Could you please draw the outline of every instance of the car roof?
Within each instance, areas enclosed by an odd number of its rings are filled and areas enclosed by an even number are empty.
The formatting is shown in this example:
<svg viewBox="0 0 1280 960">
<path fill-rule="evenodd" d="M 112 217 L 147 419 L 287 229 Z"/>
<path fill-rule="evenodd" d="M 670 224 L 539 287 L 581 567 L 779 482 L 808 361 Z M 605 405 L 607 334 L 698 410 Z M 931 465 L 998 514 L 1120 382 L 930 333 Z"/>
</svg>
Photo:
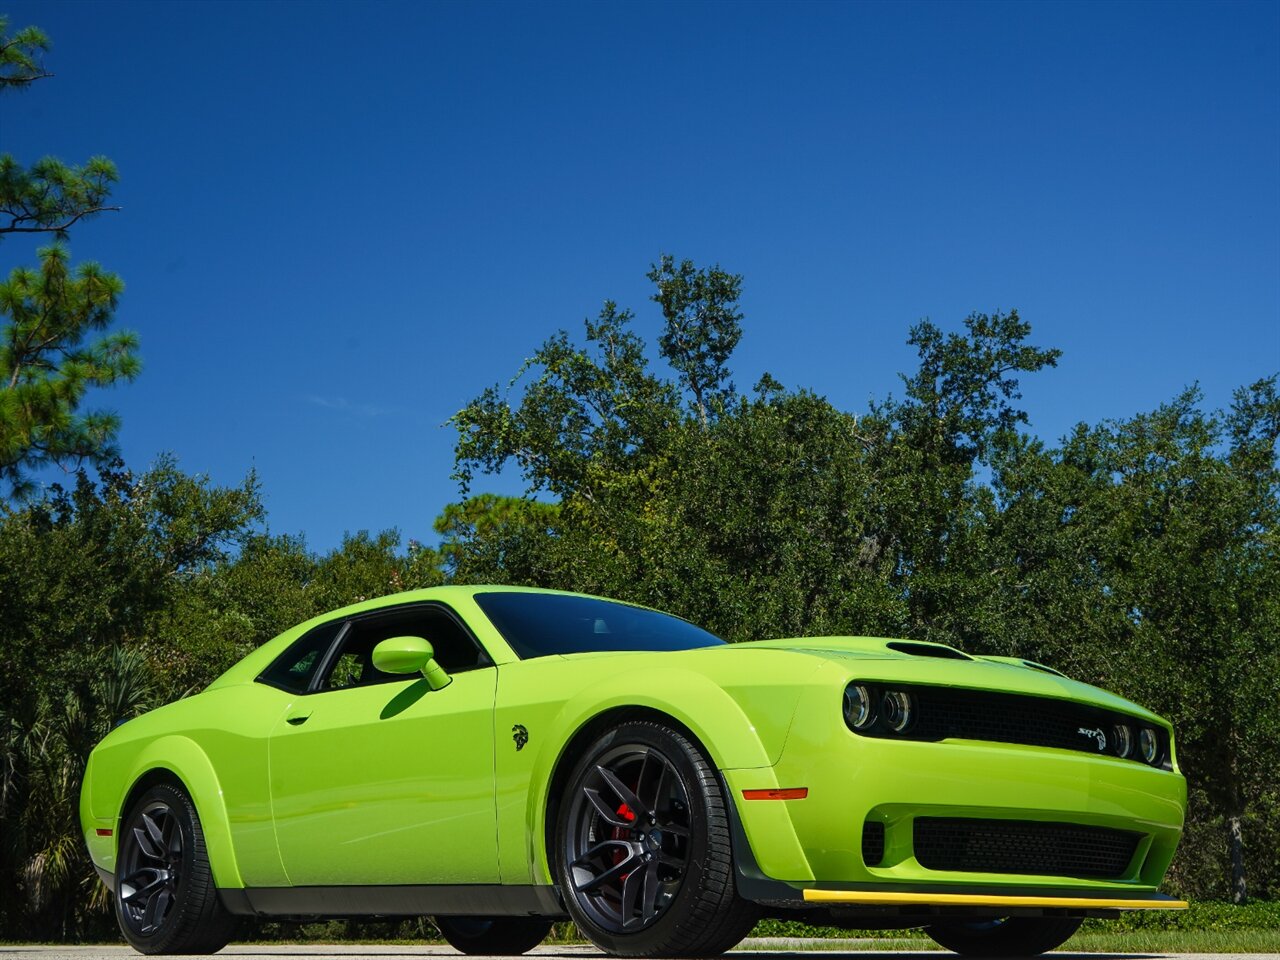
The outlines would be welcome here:
<svg viewBox="0 0 1280 960">
<path fill-rule="evenodd" d="M 291 627 L 252 651 L 209 684 L 205 689 L 213 689 L 252 681 L 292 643 L 313 627 L 332 620 L 411 603 L 436 601 L 447 604 L 467 621 L 490 656 L 497 664 L 519 659 L 473 601 L 476 594 L 487 593 L 529 593 L 582 597 L 633 606 L 640 605 L 589 594 L 541 588 L 492 584 L 470 584 L 466 585 L 443 585 L 389 594 L 330 610 Z"/>
</svg>

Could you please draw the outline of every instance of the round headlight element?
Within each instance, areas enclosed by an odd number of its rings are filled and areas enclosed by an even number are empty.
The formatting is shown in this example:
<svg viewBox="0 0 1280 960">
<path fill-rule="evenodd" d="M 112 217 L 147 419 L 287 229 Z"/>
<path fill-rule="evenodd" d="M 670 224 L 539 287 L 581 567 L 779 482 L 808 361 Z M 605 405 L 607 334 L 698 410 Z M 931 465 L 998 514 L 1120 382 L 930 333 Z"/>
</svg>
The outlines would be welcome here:
<svg viewBox="0 0 1280 960">
<path fill-rule="evenodd" d="M 1128 757 L 1132 751 L 1133 743 L 1132 731 L 1128 725 L 1122 723 L 1113 725 L 1112 736 L 1114 751 L 1116 755 L 1122 758 Z"/>
<path fill-rule="evenodd" d="M 875 713 L 872 695 L 866 686 L 851 683 L 844 692 L 844 715 L 847 725 L 851 728 L 857 730 L 865 730 L 875 722 Z"/>
<path fill-rule="evenodd" d="M 901 732 L 907 728 L 913 718 L 912 709 L 912 702 L 909 694 L 899 691 L 888 691 L 883 696 L 881 706 L 882 715 L 887 726 L 894 732 Z"/>
<path fill-rule="evenodd" d="M 1149 764 L 1155 764 L 1159 758 L 1160 747 L 1158 738 L 1154 730 L 1144 727 L 1139 734 L 1139 750 L 1143 760 Z"/>
</svg>

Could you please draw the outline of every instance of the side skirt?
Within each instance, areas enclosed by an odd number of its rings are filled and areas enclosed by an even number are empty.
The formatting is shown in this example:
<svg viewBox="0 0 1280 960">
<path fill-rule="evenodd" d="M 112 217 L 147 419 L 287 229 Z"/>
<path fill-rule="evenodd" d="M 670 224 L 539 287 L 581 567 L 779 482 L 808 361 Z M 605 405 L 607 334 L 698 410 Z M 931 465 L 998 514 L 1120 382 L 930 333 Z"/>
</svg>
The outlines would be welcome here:
<svg viewBox="0 0 1280 960">
<path fill-rule="evenodd" d="M 218 890 L 223 906 L 234 915 L 289 918 L 412 917 L 428 915 L 459 916 L 535 916 L 558 920 L 567 917 L 554 886 L 486 884 L 460 885 L 389 885 L 229 888 Z"/>
</svg>

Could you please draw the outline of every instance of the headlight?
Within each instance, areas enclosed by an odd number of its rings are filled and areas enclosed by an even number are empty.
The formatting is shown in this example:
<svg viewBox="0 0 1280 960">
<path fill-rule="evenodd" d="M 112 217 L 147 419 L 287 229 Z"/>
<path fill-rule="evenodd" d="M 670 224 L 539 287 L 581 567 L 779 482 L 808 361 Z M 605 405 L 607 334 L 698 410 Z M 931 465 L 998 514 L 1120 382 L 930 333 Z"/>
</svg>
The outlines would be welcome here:
<svg viewBox="0 0 1280 960">
<path fill-rule="evenodd" d="M 1158 738 L 1154 730 L 1144 727 L 1139 733 L 1139 749 L 1143 760 L 1149 764 L 1154 764 L 1159 758 L 1160 747 Z"/>
<path fill-rule="evenodd" d="M 847 725 L 853 729 L 862 730 L 871 726 L 875 720 L 875 711 L 871 694 L 867 687 L 856 684 L 849 684 L 844 693 L 844 715 Z"/>
<path fill-rule="evenodd" d="M 881 704 L 881 712 L 887 726 L 894 732 L 900 732 L 906 729 L 912 719 L 912 702 L 909 694 L 899 691 L 889 691 L 884 694 Z"/>
<path fill-rule="evenodd" d="M 1116 755 L 1122 758 L 1130 756 L 1132 748 L 1132 733 L 1130 729 L 1126 724 L 1121 723 L 1113 726 L 1112 730 L 1114 749 Z"/>
</svg>

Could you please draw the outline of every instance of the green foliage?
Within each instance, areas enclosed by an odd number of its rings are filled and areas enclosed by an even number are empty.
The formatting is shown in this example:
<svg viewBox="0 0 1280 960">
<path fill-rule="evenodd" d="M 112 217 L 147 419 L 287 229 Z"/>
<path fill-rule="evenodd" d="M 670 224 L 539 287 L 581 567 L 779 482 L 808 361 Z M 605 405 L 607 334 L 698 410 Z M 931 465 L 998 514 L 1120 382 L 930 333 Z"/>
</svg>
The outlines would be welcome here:
<svg viewBox="0 0 1280 960">
<path fill-rule="evenodd" d="M 103 333 L 111 322 L 123 287 L 121 279 L 90 262 L 71 270 L 65 242 L 70 227 L 103 211 L 119 209 L 106 204 L 119 174 L 106 157 L 94 157 L 81 167 L 48 156 L 25 168 L 7 152 L 0 155 L 0 237 L 9 234 L 52 234 L 58 242 L 39 250 L 39 269 L 16 268 L 0 287 L 0 481 L 14 498 L 30 493 L 30 472 L 48 464 L 103 463 L 114 457 L 119 418 L 108 412 L 79 412 L 88 389 L 134 379 L 139 370 L 136 335 L 127 332 Z M 24 87 L 47 74 L 40 60 L 50 42 L 37 28 L 29 27 L 8 36 L 6 19 L 0 17 L 0 92 Z"/>
<path fill-rule="evenodd" d="M 106 891 L 93 881 L 94 872 L 83 843 L 78 820 L 79 793 L 88 752 L 118 721 L 135 717 L 156 704 L 153 670 L 142 651 L 115 647 L 84 650 L 78 662 L 79 674 L 64 684 L 38 691 L 35 700 L 17 701 L 0 709 L 0 815 L 6 829 L 6 842 L 0 852 L 0 876 L 7 904 L 0 911 L 7 932 L 36 931 L 68 940 L 103 928 L 107 912 Z"/>
<path fill-rule="evenodd" d="M 0 236 L 15 233 L 52 233 L 63 240 L 68 229 L 81 220 L 118 207 L 107 205 L 112 187 L 118 180 L 118 171 L 106 157 L 93 157 L 83 166 L 68 165 L 53 157 L 43 158 L 27 169 L 6 152 L 0 155 Z M 50 48 L 49 38 L 37 27 L 29 26 L 9 35 L 7 17 L 0 17 L 0 93 L 24 89 L 36 80 L 53 76 L 43 68 L 43 56 Z"/>
<path fill-rule="evenodd" d="M 699 269 L 687 258 L 677 265 L 673 257 L 664 254 L 646 276 L 657 288 L 651 299 L 660 305 L 666 324 L 658 342 L 661 354 L 680 376 L 681 385 L 690 394 L 699 422 L 705 425 L 709 416 L 721 409 L 734 396 L 734 385 L 729 381 L 728 360 L 741 337 L 741 313 L 738 309 L 742 277 L 721 271 L 718 265 L 708 269 Z"/>
<path fill-rule="evenodd" d="M 528 479 L 532 490 L 547 490 L 561 498 L 589 488 L 593 478 L 604 473 L 623 473 L 648 458 L 669 427 L 680 418 L 678 393 L 672 385 L 649 374 L 641 340 L 628 329 L 632 314 L 609 300 L 594 321 L 586 321 L 586 347 L 574 347 L 563 330 L 547 340 L 513 378 L 512 386 L 532 369 L 538 373 L 525 388 L 519 407 L 512 408 L 497 385 L 488 389 L 451 419 L 459 434 L 455 474 L 465 492 L 475 472 L 494 472 L 513 459 Z"/>
<path fill-rule="evenodd" d="M 70 228 L 79 222 L 103 212 L 120 210 L 118 206 L 107 204 L 111 191 L 120 178 L 116 167 L 107 157 L 93 156 L 83 165 L 67 164 L 54 157 L 41 158 L 27 169 L 7 153 L 0 155 L 0 235 L 48 233 L 64 240 Z"/>
<path fill-rule="evenodd" d="M 48 38 L 41 30 L 33 26 L 20 29 L 10 36 L 8 32 L 8 18 L 0 15 L 0 90 L 21 88 L 35 81 L 52 75 L 43 70 L 42 60 L 50 45 Z"/>
<path fill-rule="evenodd" d="M 434 530 L 442 539 L 439 554 L 446 576 L 453 583 L 491 582 L 500 575 L 506 583 L 518 585 L 538 582 L 545 573 L 538 563 L 538 549 L 555 530 L 560 505 L 523 498 L 484 494 L 448 506 L 434 522 Z"/>
<path fill-rule="evenodd" d="M 29 472 L 47 463 L 89 460 L 100 463 L 115 455 L 114 439 L 119 427 L 118 416 L 105 412 L 79 413 L 87 390 L 133 379 L 140 369 L 136 334 L 120 331 L 105 334 L 124 286 L 116 275 L 104 272 L 96 263 L 83 263 L 72 274 L 65 247 L 57 244 L 42 249 L 40 270 L 14 269 L 7 282 L 0 284 L 0 318 L 4 318 L 0 342 L 0 480 L 18 494 L 29 490 Z"/>
<path fill-rule="evenodd" d="M 108 922 L 79 831 L 78 798 L 85 757 L 115 721 L 135 715 L 177 695 L 182 673 L 175 668 L 189 653 L 154 627 L 192 577 L 229 558 L 229 552 L 262 513 L 254 479 L 236 488 L 211 488 L 206 479 L 184 475 L 164 460 L 141 477 L 116 467 L 96 482 L 81 473 L 72 489 L 53 486 L 43 499 L 19 511 L 5 510 L 0 527 L 0 676 L 0 813 L 6 842 L 0 850 L 0 926 L 7 930 L 67 938 L 107 928 Z"/>
</svg>

